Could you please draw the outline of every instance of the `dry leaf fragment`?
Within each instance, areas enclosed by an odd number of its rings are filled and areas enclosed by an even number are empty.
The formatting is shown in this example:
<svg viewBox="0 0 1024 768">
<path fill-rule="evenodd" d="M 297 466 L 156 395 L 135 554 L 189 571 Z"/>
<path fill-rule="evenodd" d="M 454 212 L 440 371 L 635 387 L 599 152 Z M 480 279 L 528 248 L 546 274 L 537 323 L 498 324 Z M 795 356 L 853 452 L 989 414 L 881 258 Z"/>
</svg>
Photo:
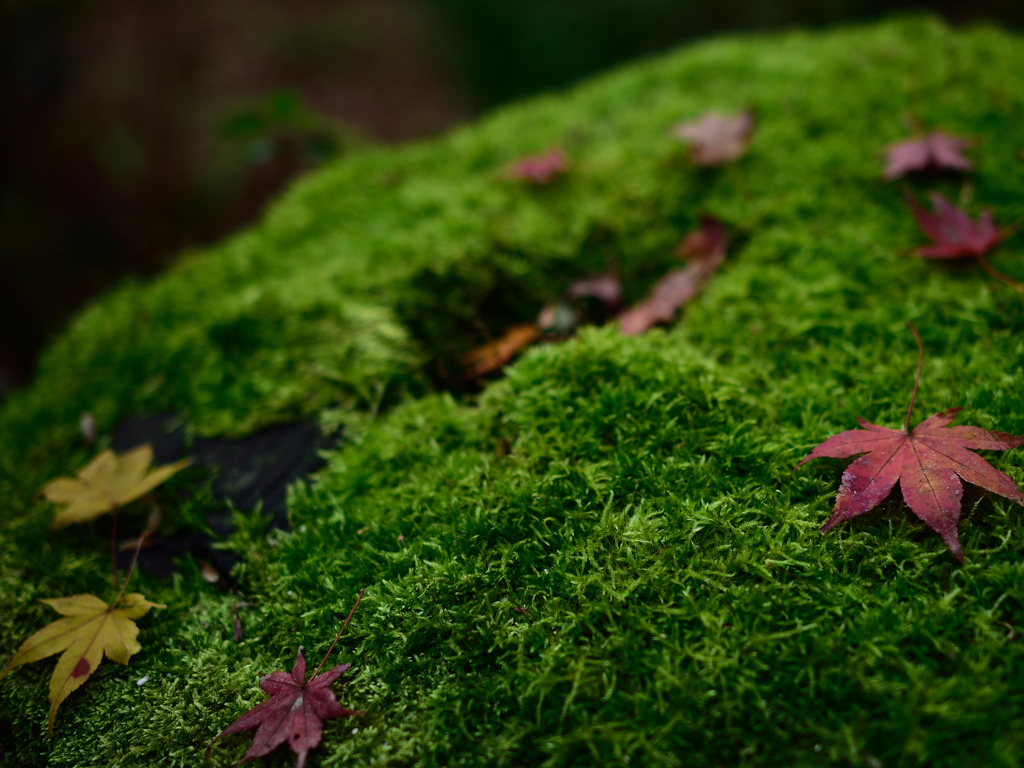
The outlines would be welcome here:
<svg viewBox="0 0 1024 768">
<path fill-rule="evenodd" d="M 82 594 L 69 597 L 41 600 L 66 618 L 58 619 L 26 640 L 2 672 L 0 679 L 19 666 L 39 660 L 64 650 L 51 677 L 50 692 L 49 730 L 52 738 L 54 720 L 58 707 L 70 694 L 84 683 L 101 662 L 104 654 L 113 661 L 127 666 L 130 657 L 142 649 L 137 640 L 138 628 L 133 621 L 145 615 L 151 608 L 163 608 L 167 606 L 150 602 L 139 593 L 130 593 L 109 605 L 93 595 Z"/>
<path fill-rule="evenodd" d="M 79 428 L 82 435 L 86 442 L 91 445 L 97 440 L 97 427 L 95 419 L 91 412 L 83 412 L 80 417 L 79 422 Z"/>
<path fill-rule="evenodd" d="M 627 335 L 640 335 L 656 325 L 671 320 L 682 305 L 691 300 L 725 259 L 728 241 L 724 226 L 712 217 L 704 217 L 701 228 L 691 233 L 677 246 L 677 253 L 691 259 L 691 263 L 685 268 L 671 272 L 657 283 L 653 292 L 647 299 L 623 313 L 620 319 L 620 330 Z"/>
<path fill-rule="evenodd" d="M 692 161 L 699 165 L 706 166 L 717 166 L 736 160 L 746 152 L 754 127 L 753 113 L 748 110 L 733 118 L 725 117 L 715 112 L 710 112 L 698 120 L 678 124 L 673 130 L 673 135 L 689 144 Z"/>
<path fill-rule="evenodd" d="M 473 350 L 462 356 L 460 362 L 465 367 L 461 377 L 467 381 L 502 368 L 506 364 L 520 351 L 539 337 L 539 330 L 536 324 L 528 323 L 512 327 L 500 338 Z"/>
<path fill-rule="evenodd" d="M 904 499 L 915 515 L 940 535 L 958 560 L 964 560 L 957 530 L 963 492 L 962 479 L 1024 506 L 1024 498 L 1014 481 L 971 451 L 978 450 L 1008 450 L 1024 444 L 1024 438 L 971 426 L 948 427 L 961 408 L 953 408 L 929 417 L 911 431 L 909 424 L 920 377 L 923 350 L 917 330 L 911 327 L 919 346 L 918 373 L 904 428 L 896 430 L 857 420 L 861 427 L 834 435 L 816 447 L 798 466 L 818 457 L 845 458 L 865 454 L 850 464 L 844 472 L 832 515 L 821 530 L 826 533 L 839 523 L 866 513 L 878 506 L 899 481 Z"/>
<path fill-rule="evenodd" d="M 42 491 L 50 502 L 68 505 L 56 515 L 53 524 L 54 529 L 73 523 L 88 521 L 137 499 L 154 489 L 190 463 L 188 459 L 150 469 L 153 457 L 152 445 L 146 444 L 118 456 L 108 448 L 79 471 L 77 478 L 60 477 L 47 484 Z"/>
<path fill-rule="evenodd" d="M 524 181 L 536 185 L 543 185 L 548 183 L 564 173 L 568 167 L 568 160 L 564 150 L 558 147 L 553 147 L 542 154 L 524 157 L 514 162 L 508 170 L 509 178 L 520 181 Z"/>
<path fill-rule="evenodd" d="M 595 298 L 608 307 L 613 308 L 618 307 L 622 301 L 622 286 L 619 277 L 613 274 L 606 274 L 590 278 L 578 280 L 570 284 L 566 292 L 566 298 L 570 301 L 588 297 Z"/>
<path fill-rule="evenodd" d="M 198 563 L 201 575 L 204 580 L 209 583 L 217 583 L 221 577 L 220 573 L 206 560 L 199 560 Z"/>
<path fill-rule="evenodd" d="M 925 136 L 913 138 L 892 144 L 886 149 L 886 164 L 884 175 L 886 179 L 891 180 L 901 177 L 909 173 L 930 170 L 944 170 L 960 172 L 968 172 L 974 169 L 971 161 L 963 155 L 963 151 L 973 145 L 970 140 L 950 136 L 940 132 L 934 132 Z"/>
<path fill-rule="evenodd" d="M 580 313 L 566 302 L 553 303 L 543 306 L 538 316 L 536 324 L 539 330 L 549 334 L 562 335 L 569 335 L 575 330 L 580 321 Z"/>
</svg>

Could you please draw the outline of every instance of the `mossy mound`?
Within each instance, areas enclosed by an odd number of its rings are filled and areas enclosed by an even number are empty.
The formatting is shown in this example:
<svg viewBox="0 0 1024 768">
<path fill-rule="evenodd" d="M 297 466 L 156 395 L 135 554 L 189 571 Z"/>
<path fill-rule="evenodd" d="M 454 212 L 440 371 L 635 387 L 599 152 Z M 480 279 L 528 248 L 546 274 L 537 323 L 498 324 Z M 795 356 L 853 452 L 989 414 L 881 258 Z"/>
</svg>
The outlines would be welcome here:
<svg viewBox="0 0 1024 768">
<path fill-rule="evenodd" d="M 369 590 L 335 657 L 355 664 L 340 699 L 366 716 L 329 723 L 313 765 L 1020 765 L 1024 747 L 1024 510 L 970 489 L 961 526 L 964 565 L 894 497 L 878 511 L 821 537 L 844 463 L 821 461 L 790 474 L 811 446 L 863 417 L 892 426 L 902 423 L 917 357 L 906 321 L 920 327 L 927 352 L 916 420 L 949 406 L 966 406 L 961 422 L 1024 434 L 1024 303 L 972 264 L 940 264 L 904 257 L 922 239 L 896 185 L 880 183 L 879 148 L 909 133 L 908 120 L 978 139 L 972 180 L 936 179 L 915 186 L 988 204 L 1003 224 L 1024 218 L 1024 41 L 989 28 L 955 32 L 930 19 L 912 19 L 835 32 L 718 40 L 628 68 L 569 92 L 513 107 L 437 142 L 356 156 L 299 183 L 259 226 L 214 251 L 188 257 L 154 285 L 127 285 L 83 314 L 44 357 L 37 383 L 8 402 L 0 415 L 0 648 L 7 654 L 54 615 L 36 598 L 110 590 L 104 521 L 51 534 L 52 507 L 36 496 L 44 481 L 73 472 L 94 454 L 77 433 L 80 413 L 93 411 L 104 434 L 127 417 L 173 409 L 199 434 L 241 435 L 276 421 L 312 417 L 348 430 L 325 470 L 290 494 L 291 533 L 266 532 L 259 514 L 237 514 L 235 594 L 205 583 L 191 561 L 170 583 L 141 574 L 134 586 L 169 607 L 141 620 L 143 649 L 126 669 L 108 661 L 59 711 L 54 742 L 46 738 L 48 661 L 22 668 L 0 683 L 0 737 L 12 766 L 199 766 L 210 739 L 261 696 L 257 675 L 291 666 L 298 644 L 317 660 L 360 587 Z M 535 313 L 574 279 L 617 263 L 632 301 L 674 262 L 672 246 L 708 211 L 741 235 L 725 267 L 673 328 L 628 339 L 609 326 L 530 351 L 479 397 L 443 392 L 436 363 Z M 753 107 L 759 124 L 749 155 L 717 172 L 692 168 L 668 128 L 712 108 L 731 111 Z M 567 148 L 572 172 L 541 190 L 509 182 L 499 172 L 510 160 L 557 143 Z M 168 526 L 198 525 L 215 501 L 192 469 L 159 491 Z M 992 256 L 1000 270 L 1024 277 L 1024 241 L 1018 237 Z M 231 766 L 249 742 L 234 736 L 217 745 L 210 765 Z M 1018 481 L 1024 481 L 1019 451 L 987 457 Z M 232 607 L 241 601 L 245 636 L 234 642 Z M 286 766 L 293 758 L 281 750 L 264 764 Z"/>
</svg>

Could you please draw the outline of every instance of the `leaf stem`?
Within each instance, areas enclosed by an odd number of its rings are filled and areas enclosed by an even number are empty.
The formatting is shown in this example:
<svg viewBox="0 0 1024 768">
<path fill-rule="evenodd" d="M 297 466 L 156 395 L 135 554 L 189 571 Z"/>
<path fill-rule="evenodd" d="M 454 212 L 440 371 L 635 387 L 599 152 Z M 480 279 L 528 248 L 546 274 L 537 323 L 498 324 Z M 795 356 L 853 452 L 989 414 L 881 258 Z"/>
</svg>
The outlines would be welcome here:
<svg viewBox="0 0 1024 768">
<path fill-rule="evenodd" d="M 360 591 L 355 603 L 352 608 L 341 629 L 336 636 L 332 644 L 316 669 L 313 673 L 310 679 L 314 679 L 330 655 L 352 617 L 362 598 L 365 592 L 365 588 Z"/>
<path fill-rule="evenodd" d="M 1024 294 L 1024 286 L 993 267 L 991 265 L 983 255 L 978 260 L 984 271 L 990 276 L 998 280 L 1019 293 Z"/>
<path fill-rule="evenodd" d="M 906 324 L 913 334 L 918 346 L 919 357 L 914 387 L 907 414 L 905 424 L 905 433 L 910 434 L 910 421 L 917 394 L 922 371 L 923 357 L 923 344 L 919 333 L 915 326 L 911 321 Z"/>
<path fill-rule="evenodd" d="M 119 580 L 116 562 L 116 536 L 118 516 L 118 505 L 114 504 L 112 509 L 113 518 L 110 547 L 111 551 L 113 578 L 113 588 L 117 589 Z"/>
<path fill-rule="evenodd" d="M 124 593 L 133 574 L 141 548 L 146 537 L 152 532 L 148 528 L 142 532 L 138 538 L 131 562 L 130 568 L 123 585 L 115 600 L 111 606 L 112 608 L 117 605 Z"/>
</svg>

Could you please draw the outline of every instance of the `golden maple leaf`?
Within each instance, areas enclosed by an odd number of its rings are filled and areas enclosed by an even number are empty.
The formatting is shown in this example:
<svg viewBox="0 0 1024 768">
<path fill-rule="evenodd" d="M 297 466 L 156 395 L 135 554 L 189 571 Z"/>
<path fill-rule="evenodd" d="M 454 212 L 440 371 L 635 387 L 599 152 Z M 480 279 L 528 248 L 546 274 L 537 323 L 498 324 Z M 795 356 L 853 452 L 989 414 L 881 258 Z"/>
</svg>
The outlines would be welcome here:
<svg viewBox="0 0 1024 768">
<path fill-rule="evenodd" d="M 188 459 L 150 469 L 153 457 L 153 450 L 151 444 L 145 444 L 119 456 L 109 449 L 102 452 L 79 472 L 77 478 L 61 477 L 49 482 L 42 490 L 48 501 L 69 505 L 57 514 L 52 524 L 55 529 L 72 523 L 92 520 L 107 512 L 138 499 L 161 484 L 190 463 Z"/>
<path fill-rule="evenodd" d="M 70 694 L 84 683 L 101 662 L 104 654 L 113 661 L 127 665 L 130 657 L 142 649 L 136 639 L 139 631 L 133 620 L 145 615 L 151 608 L 165 608 L 166 606 L 150 602 L 139 593 L 131 593 L 109 605 L 93 595 L 84 594 L 67 597 L 41 600 L 67 618 L 58 619 L 26 640 L 0 674 L 1 679 L 16 667 L 65 651 L 56 664 L 50 683 L 49 731 L 52 738 L 54 720 L 58 707 Z"/>
</svg>

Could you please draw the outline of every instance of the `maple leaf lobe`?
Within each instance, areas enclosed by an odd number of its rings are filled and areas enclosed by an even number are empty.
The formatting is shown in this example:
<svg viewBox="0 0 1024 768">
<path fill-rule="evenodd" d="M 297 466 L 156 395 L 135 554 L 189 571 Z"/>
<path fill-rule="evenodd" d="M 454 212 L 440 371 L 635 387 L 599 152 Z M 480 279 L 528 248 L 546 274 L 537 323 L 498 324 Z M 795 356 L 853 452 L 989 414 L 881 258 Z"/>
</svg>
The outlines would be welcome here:
<svg viewBox="0 0 1024 768">
<path fill-rule="evenodd" d="M 862 454 L 849 465 L 844 472 L 832 515 L 822 528 L 823 535 L 840 523 L 871 511 L 884 501 L 898 482 L 905 501 L 915 515 L 940 535 L 958 560 L 964 560 L 957 532 L 964 480 L 1024 506 L 1024 496 L 1011 478 L 993 467 L 973 450 L 1008 450 L 1024 444 L 1024 438 L 967 425 L 948 427 L 961 408 L 952 408 L 925 419 L 909 433 L 868 423 L 858 418 L 861 427 L 832 436 L 815 448 L 798 466 L 818 457 L 848 458 Z"/>
</svg>

